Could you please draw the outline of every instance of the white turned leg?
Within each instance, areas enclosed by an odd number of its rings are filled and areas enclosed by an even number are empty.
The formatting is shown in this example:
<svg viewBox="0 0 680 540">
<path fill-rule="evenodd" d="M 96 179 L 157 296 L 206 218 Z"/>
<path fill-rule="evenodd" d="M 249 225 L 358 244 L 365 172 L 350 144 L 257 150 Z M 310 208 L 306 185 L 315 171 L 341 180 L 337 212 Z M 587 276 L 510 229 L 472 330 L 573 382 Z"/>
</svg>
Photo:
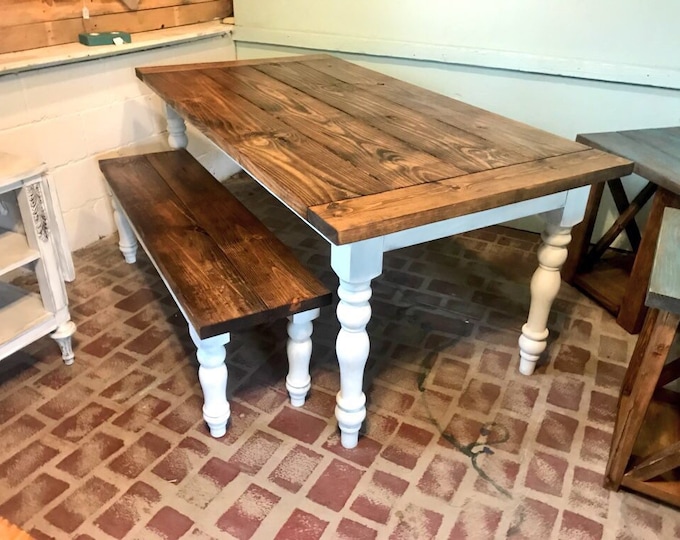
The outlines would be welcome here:
<svg viewBox="0 0 680 540">
<path fill-rule="evenodd" d="M 537 361 L 546 348 L 548 335 L 547 322 L 552 304 L 559 291 L 561 283 L 560 270 L 567 257 L 567 247 L 571 240 L 571 228 L 583 219 L 590 190 L 590 185 L 567 191 L 564 208 L 542 214 L 547 226 L 542 234 L 542 243 L 538 251 L 539 266 L 531 279 L 531 302 L 527 322 L 522 328 L 522 334 L 519 339 L 520 357 L 519 371 L 525 375 L 533 374 Z"/>
<path fill-rule="evenodd" d="M 74 354 L 72 346 L 72 337 L 76 330 L 76 324 L 69 320 L 57 327 L 57 329 L 49 336 L 56 341 L 60 348 L 63 360 L 66 366 L 73 364 L 75 355 Z"/>
<path fill-rule="evenodd" d="M 311 336 L 313 331 L 313 320 L 319 316 L 320 310 L 318 308 L 287 317 L 289 321 L 287 327 L 288 334 L 287 351 L 289 370 L 286 380 L 286 387 L 289 393 L 292 406 L 297 407 L 304 405 L 306 396 L 311 387 L 311 378 L 309 372 L 309 367 L 312 350 Z"/>
<path fill-rule="evenodd" d="M 230 415 L 230 407 L 226 397 L 226 391 L 228 374 L 225 362 L 226 356 L 226 350 L 225 346 L 230 340 L 230 334 L 226 333 L 202 340 L 190 324 L 189 331 L 192 339 L 197 348 L 197 357 L 200 365 L 198 370 L 199 380 L 204 395 L 203 416 L 212 436 L 216 438 L 222 437 L 226 432 L 226 428 Z"/>
<path fill-rule="evenodd" d="M 336 352 L 340 370 L 340 390 L 337 395 L 335 412 L 341 433 L 341 445 L 346 448 L 354 448 L 358 442 L 358 434 L 366 415 L 366 397 L 362 390 L 364 370 L 369 353 L 370 343 L 366 328 L 371 316 L 371 308 L 369 302 L 372 293 L 370 282 L 382 272 L 382 238 L 370 240 L 342 246 L 331 245 L 331 264 L 340 279 L 340 284 L 338 289 L 339 299 L 337 314 L 341 327 L 336 340 Z"/>
<path fill-rule="evenodd" d="M 186 133 L 186 125 L 183 119 L 171 106 L 166 104 L 166 112 L 168 128 L 168 142 L 171 148 L 175 149 L 186 148 L 188 144 L 188 139 Z"/>
<path fill-rule="evenodd" d="M 369 282 L 353 284 L 341 281 L 338 289 L 339 301 L 337 309 L 337 316 L 341 326 L 336 342 L 336 351 L 341 373 L 341 389 L 336 398 L 336 416 L 341 432 L 341 445 L 346 448 L 354 448 L 358 442 L 358 432 L 366 415 L 366 397 L 362 390 L 364 370 L 370 349 L 370 343 L 366 328 L 371 316 L 371 308 L 369 302 L 372 293 Z"/>
<path fill-rule="evenodd" d="M 522 334 L 519 339 L 520 355 L 520 365 L 519 369 L 522 374 L 531 375 L 534 371 L 536 363 L 546 347 L 548 334 L 547 323 L 552 304 L 559 291 L 561 283 L 560 270 L 567 257 L 567 247 L 571 239 L 571 227 L 565 227 L 557 223 L 548 221 L 546 229 L 541 235 L 543 244 L 538 248 L 538 256 L 539 266 L 531 279 L 531 303 L 527 322 L 522 328 Z"/>
<path fill-rule="evenodd" d="M 120 250 L 123 255 L 125 260 L 128 264 L 132 264 L 136 262 L 136 255 L 138 247 L 138 243 L 134 232 L 116 197 L 111 192 L 111 202 L 113 209 L 113 216 L 119 235 L 119 241 L 118 245 Z"/>
</svg>

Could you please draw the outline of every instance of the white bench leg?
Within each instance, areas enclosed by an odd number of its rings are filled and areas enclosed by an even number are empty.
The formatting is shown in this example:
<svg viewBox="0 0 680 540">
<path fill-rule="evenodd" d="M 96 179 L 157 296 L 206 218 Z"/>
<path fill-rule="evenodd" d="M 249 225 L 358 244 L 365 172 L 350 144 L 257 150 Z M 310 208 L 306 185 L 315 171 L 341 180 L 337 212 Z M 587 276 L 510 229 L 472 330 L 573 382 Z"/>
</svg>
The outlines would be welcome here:
<svg viewBox="0 0 680 540">
<path fill-rule="evenodd" d="M 136 262 L 136 254 L 138 247 L 138 243 L 134 232 L 130 224 L 117 199 L 111 193 L 111 202 L 113 209 L 113 215 L 119 235 L 119 248 L 127 263 L 132 264 Z"/>
<path fill-rule="evenodd" d="M 225 346 L 230 340 L 230 334 L 226 333 L 202 340 L 191 325 L 189 325 L 189 333 L 197 348 L 197 357 L 200 364 L 198 372 L 200 382 L 204 397 L 203 416 L 210 430 L 211 435 L 216 438 L 222 437 L 226 432 L 226 428 L 230 415 L 230 407 L 226 397 L 226 391 L 228 374 L 225 362 L 226 356 L 226 350 Z"/>
<path fill-rule="evenodd" d="M 313 320 L 319 316 L 320 310 L 316 308 L 305 312 L 298 313 L 288 317 L 289 322 L 287 328 L 288 332 L 287 351 L 289 370 L 286 380 L 286 387 L 289 393 L 292 406 L 297 407 L 304 405 L 306 396 L 311 386 L 311 378 L 309 372 L 309 367 L 312 350 L 311 336 L 313 331 Z"/>
<path fill-rule="evenodd" d="M 170 105 L 166 104 L 166 110 L 168 133 L 168 141 L 170 148 L 175 149 L 186 148 L 188 144 L 188 138 L 186 132 L 186 125 L 183 119 Z"/>
</svg>

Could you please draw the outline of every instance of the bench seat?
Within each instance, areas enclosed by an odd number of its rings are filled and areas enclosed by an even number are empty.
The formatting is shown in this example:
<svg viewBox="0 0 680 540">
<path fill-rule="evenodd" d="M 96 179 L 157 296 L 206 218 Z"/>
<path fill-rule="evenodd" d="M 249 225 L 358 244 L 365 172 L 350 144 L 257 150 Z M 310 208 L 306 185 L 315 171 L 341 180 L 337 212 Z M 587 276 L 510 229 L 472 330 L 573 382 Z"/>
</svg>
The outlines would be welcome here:
<svg viewBox="0 0 680 540">
<path fill-rule="evenodd" d="M 188 323 L 190 333 L 198 349 L 199 375 L 205 398 L 204 416 L 214 436 L 223 436 L 230 413 L 226 395 L 225 345 L 229 342 L 230 333 L 285 316 L 290 318 L 288 351 L 290 368 L 286 383 L 294 406 L 302 405 L 310 384 L 308 367 L 311 350 L 312 320 L 319 314 L 319 308 L 331 303 L 331 294 L 263 224 L 185 150 L 172 151 L 102 160 L 100 166 L 113 195 L 114 216 L 119 232 L 119 246 L 128 263 L 136 261 L 137 238 L 153 263 Z"/>
</svg>

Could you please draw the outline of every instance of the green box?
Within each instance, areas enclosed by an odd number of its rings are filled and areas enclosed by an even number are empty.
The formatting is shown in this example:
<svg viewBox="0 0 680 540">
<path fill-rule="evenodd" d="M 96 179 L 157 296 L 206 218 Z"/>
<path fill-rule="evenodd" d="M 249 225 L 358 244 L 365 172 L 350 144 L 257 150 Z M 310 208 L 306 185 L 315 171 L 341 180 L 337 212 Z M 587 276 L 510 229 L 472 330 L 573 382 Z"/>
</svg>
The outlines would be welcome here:
<svg viewBox="0 0 680 540">
<path fill-rule="evenodd" d="M 131 43 L 131 37 L 129 33 L 121 31 L 112 31 L 110 32 L 105 32 L 97 33 L 99 32 L 79 33 L 79 42 L 84 45 L 89 46 L 110 45 L 114 44 L 114 38 L 121 38 L 124 43 Z"/>
</svg>

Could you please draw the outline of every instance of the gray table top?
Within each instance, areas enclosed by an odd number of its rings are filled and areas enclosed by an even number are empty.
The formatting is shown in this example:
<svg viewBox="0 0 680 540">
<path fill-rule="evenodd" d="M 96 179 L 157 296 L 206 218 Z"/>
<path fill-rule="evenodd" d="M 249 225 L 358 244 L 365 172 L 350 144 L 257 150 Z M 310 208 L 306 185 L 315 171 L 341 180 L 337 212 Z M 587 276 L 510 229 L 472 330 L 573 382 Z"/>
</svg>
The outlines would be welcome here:
<svg viewBox="0 0 680 540">
<path fill-rule="evenodd" d="M 627 158 L 635 162 L 635 173 L 664 188 L 680 195 L 680 126 L 675 127 L 582 134 L 577 135 L 577 142 Z"/>
</svg>

